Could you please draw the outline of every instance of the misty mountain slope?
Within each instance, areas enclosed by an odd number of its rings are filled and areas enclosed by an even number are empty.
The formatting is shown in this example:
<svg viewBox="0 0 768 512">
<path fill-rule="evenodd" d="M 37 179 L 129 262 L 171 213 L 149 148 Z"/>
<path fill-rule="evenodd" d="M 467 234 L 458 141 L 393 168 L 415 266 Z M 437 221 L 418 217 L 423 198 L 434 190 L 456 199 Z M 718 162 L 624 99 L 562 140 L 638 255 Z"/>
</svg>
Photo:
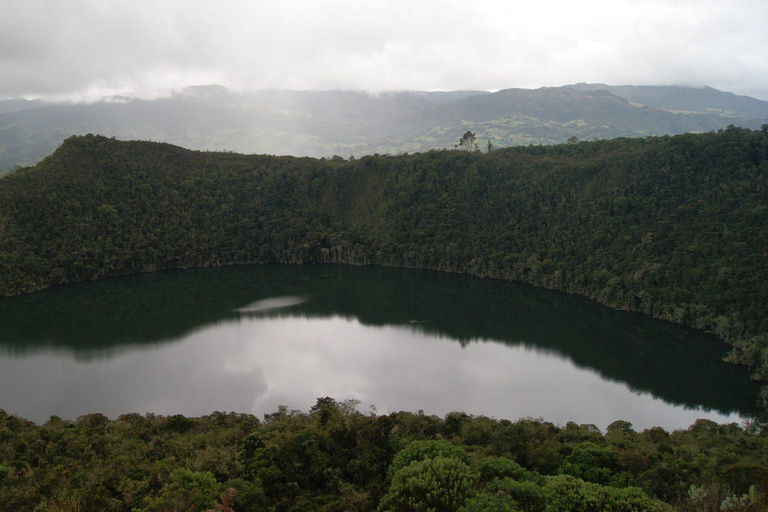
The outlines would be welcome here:
<svg viewBox="0 0 768 512">
<path fill-rule="evenodd" d="M 651 107 L 682 111 L 714 113 L 738 118 L 741 117 L 768 118 L 768 102 L 749 97 L 717 90 L 710 87 L 660 86 L 611 86 L 604 84 L 594 84 L 578 83 L 566 87 L 581 91 L 596 91 L 603 90 L 624 98 L 634 103 Z"/>
<path fill-rule="evenodd" d="M 220 86 L 199 86 L 185 89 L 169 97 L 151 101 L 122 98 L 88 104 L 45 104 L 41 107 L 20 110 L 16 101 L 0 102 L 0 113 L 5 103 L 10 111 L 0 115 L 0 169 L 34 164 L 52 152 L 67 136 L 94 133 L 125 139 L 151 140 L 171 143 L 192 149 L 225 150 L 247 153 L 322 156 L 374 153 L 377 149 L 374 143 L 403 129 L 409 117 L 430 107 L 447 103 L 476 94 L 488 94 L 480 91 L 382 93 L 377 95 L 353 91 L 289 91 L 271 90 L 248 94 L 238 94 Z"/>
<path fill-rule="evenodd" d="M 720 129 L 732 124 L 754 129 L 765 123 L 763 102 L 709 90 L 706 111 L 691 111 L 692 105 L 683 112 L 635 105 L 625 98 L 602 90 L 579 90 L 577 86 L 539 89 L 508 89 L 492 93 L 477 91 L 427 92 L 410 91 L 373 94 L 357 91 L 305 91 L 271 90 L 241 94 L 216 85 L 185 88 L 159 100 L 118 98 L 87 104 L 49 104 L 12 100 L 0 102 L 0 170 L 31 165 L 48 155 L 68 136 L 95 133 L 126 139 L 166 142 L 192 149 L 249 153 L 322 157 L 413 152 L 453 147 L 467 130 L 475 132 L 481 145 L 491 140 L 495 146 L 562 143 L 573 136 L 583 139 L 703 132 Z M 721 116 L 710 111 L 731 109 L 734 96 L 750 114 Z M 661 97 L 679 90 L 672 88 L 643 88 Z M 674 104 L 671 98 L 664 105 Z"/>
<path fill-rule="evenodd" d="M 75 134 L 98 132 L 123 138 L 166 140 L 185 146 L 198 147 L 200 142 L 214 149 L 219 139 L 226 138 L 228 132 L 242 130 L 249 125 L 228 112 L 200 105 L 186 104 L 164 100 L 150 102 L 135 100 L 124 103 L 101 102 L 92 104 L 56 105 L 0 115 L 0 155 L 4 162 L 14 161 L 14 165 L 25 165 L 50 153 L 50 147 L 56 147 L 63 139 Z M 209 134 L 214 134 L 212 140 Z"/>
<path fill-rule="evenodd" d="M 38 100 L 12 99 L 7 100 L 0 100 L 0 114 L 4 113 L 22 111 L 40 107 L 45 105 L 42 101 Z"/>
<path fill-rule="evenodd" d="M 417 91 L 387 92 L 376 94 L 359 91 L 311 91 L 267 90 L 254 93 L 236 94 L 220 86 L 190 87 L 173 96 L 174 100 L 190 104 L 203 104 L 220 108 L 248 111 L 252 114 L 251 120 L 267 127 L 275 123 L 288 125 L 299 133 L 317 137 L 319 141 L 329 144 L 368 144 L 376 141 L 390 131 L 401 130 L 412 124 L 413 116 L 431 107 L 439 107 L 471 96 L 491 94 L 483 91 L 424 92 Z M 270 114 L 274 119 L 267 119 Z"/>
<path fill-rule="evenodd" d="M 479 140 L 488 139 L 499 145 L 509 145 L 533 143 L 560 143 L 572 136 L 585 139 L 703 132 L 722 128 L 737 121 L 731 118 L 705 113 L 675 113 L 660 109 L 635 106 L 624 98 L 605 91 L 582 91 L 565 87 L 530 90 L 522 89 L 507 89 L 488 95 L 466 98 L 440 108 L 432 108 L 423 119 L 423 129 L 430 125 L 456 127 L 450 133 L 455 137 L 464 128 L 473 128 Z M 739 119 L 745 127 L 758 128 L 762 122 L 751 118 Z"/>
</svg>

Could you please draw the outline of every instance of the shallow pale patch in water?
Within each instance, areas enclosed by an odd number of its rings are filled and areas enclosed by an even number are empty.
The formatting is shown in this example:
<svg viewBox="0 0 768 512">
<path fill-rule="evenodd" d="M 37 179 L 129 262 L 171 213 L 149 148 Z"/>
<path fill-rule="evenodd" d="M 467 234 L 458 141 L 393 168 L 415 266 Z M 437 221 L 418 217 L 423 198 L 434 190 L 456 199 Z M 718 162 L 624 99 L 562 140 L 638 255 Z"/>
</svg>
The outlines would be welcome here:
<svg viewBox="0 0 768 512">
<path fill-rule="evenodd" d="M 280 296 L 256 301 L 244 307 L 236 309 L 237 312 L 242 313 L 261 313 L 283 309 L 302 304 L 308 300 L 307 297 L 287 296 Z"/>
</svg>

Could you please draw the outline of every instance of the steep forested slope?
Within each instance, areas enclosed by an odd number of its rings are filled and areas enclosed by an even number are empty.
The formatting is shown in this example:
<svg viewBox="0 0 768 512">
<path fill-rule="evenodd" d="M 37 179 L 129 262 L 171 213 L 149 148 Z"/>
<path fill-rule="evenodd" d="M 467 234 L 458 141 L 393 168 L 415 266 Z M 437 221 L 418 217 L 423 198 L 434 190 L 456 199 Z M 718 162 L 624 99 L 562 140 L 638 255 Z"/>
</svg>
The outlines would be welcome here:
<svg viewBox="0 0 768 512">
<path fill-rule="evenodd" d="M 70 138 L 44 163 L 0 180 L 0 294 L 11 295 L 63 283 L 163 268 L 270 262 L 377 264 L 426 268 L 520 281 L 588 296 L 612 307 L 627 309 L 709 330 L 734 344 L 733 360 L 749 364 L 759 379 L 768 375 L 768 132 L 731 128 L 717 133 L 641 139 L 620 139 L 549 147 L 535 146 L 502 150 L 488 154 L 448 151 L 391 157 L 371 156 L 352 161 L 193 152 L 164 144 L 116 141 L 96 136 Z"/>
</svg>

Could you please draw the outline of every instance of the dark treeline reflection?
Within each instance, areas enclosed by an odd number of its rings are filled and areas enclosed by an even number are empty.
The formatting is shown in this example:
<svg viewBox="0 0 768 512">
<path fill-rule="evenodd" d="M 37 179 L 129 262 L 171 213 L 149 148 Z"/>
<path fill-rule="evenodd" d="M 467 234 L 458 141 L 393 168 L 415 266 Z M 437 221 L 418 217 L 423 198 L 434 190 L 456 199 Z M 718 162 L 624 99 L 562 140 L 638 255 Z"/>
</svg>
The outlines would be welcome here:
<svg viewBox="0 0 768 512">
<path fill-rule="evenodd" d="M 170 342 L 211 323 L 240 320 L 241 315 L 325 317 L 338 316 L 357 319 L 364 325 L 404 325 L 466 344 L 483 339 L 557 352 L 580 366 L 596 370 L 605 378 L 623 382 L 636 391 L 648 392 L 666 401 L 687 406 L 754 414 L 758 387 L 744 369 L 721 362 L 726 349 L 717 340 L 687 328 L 601 307 L 585 299 L 513 283 L 433 272 L 370 267 L 320 266 L 246 266 L 161 272 L 65 286 L 15 298 L 0 299 L 0 346 L 8 355 L 55 347 L 73 351 L 78 358 L 107 357 L 137 345 Z M 238 311 L 262 299 L 295 295 L 309 299 L 283 308 L 245 313 Z"/>
</svg>

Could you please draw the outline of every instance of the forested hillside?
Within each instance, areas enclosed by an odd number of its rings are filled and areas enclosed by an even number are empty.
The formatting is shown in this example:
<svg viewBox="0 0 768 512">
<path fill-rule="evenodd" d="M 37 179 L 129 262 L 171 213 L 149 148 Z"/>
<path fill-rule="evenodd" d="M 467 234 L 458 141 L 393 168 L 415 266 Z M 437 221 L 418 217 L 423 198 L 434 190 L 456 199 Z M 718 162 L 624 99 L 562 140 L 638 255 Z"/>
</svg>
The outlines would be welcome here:
<svg viewBox="0 0 768 512">
<path fill-rule="evenodd" d="M 713 332 L 734 345 L 731 360 L 749 365 L 757 378 L 768 381 L 768 126 L 757 132 L 732 127 L 716 133 L 640 139 L 618 139 L 566 145 L 511 148 L 484 154 L 461 151 L 439 151 L 395 157 L 369 156 L 351 161 L 196 152 L 151 142 L 122 142 L 92 135 L 70 138 L 50 157 L 38 165 L 0 180 L 0 295 L 13 295 L 64 283 L 166 268 L 273 262 L 373 264 L 425 268 L 513 280 L 584 295 L 612 307 L 639 312 Z"/>
</svg>

